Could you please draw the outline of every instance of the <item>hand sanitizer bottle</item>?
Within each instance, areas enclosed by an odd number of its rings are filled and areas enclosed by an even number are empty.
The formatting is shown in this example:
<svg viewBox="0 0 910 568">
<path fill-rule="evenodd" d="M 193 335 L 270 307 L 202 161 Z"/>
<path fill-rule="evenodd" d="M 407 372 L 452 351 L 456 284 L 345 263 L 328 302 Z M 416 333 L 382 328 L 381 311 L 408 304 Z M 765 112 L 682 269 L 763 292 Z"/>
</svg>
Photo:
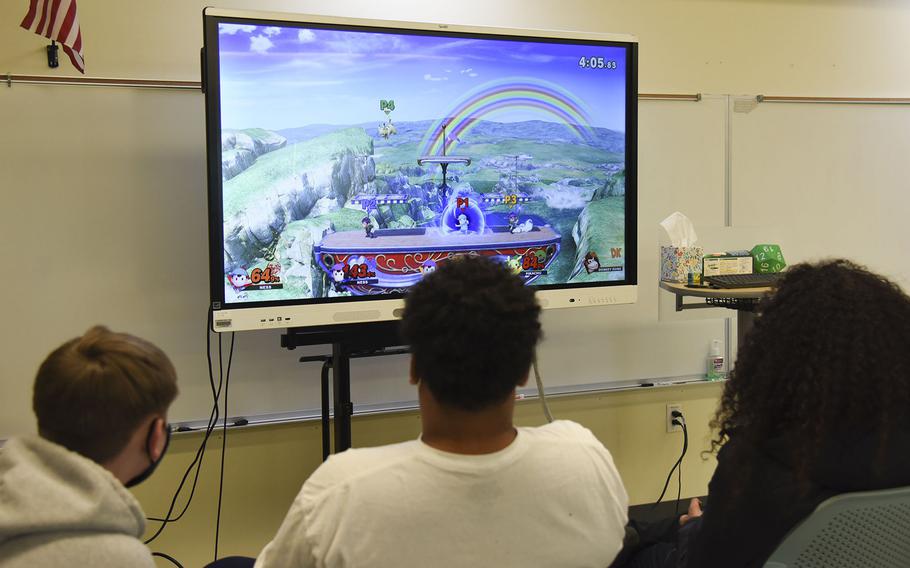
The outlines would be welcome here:
<svg viewBox="0 0 910 568">
<path fill-rule="evenodd" d="M 713 340 L 709 355 L 707 358 L 707 368 L 706 379 L 710 381 L 714 381 L 723 379 L 725 374 L 725 361 L 724 357 L 720 352 L 720 340 Z"/>
</svg>

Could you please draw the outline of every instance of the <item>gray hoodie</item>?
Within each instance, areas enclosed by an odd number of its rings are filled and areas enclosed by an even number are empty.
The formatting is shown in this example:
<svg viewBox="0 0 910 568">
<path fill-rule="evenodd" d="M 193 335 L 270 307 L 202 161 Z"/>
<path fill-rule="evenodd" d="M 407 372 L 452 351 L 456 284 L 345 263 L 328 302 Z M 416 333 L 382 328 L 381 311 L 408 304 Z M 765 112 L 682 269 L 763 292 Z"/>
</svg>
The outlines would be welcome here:
<svg viewBox="0 0 910 568">
<path fill-rule="evenodd" d="M 144 514 L 135 498 L 111 473 L 96 463 L 63 447 L 39 438 L 12 438 L 0 450 L 0 568 L 84 567 L 155 567 L 150 552 L 140 539 L 145 529 Z"/>
</svg>

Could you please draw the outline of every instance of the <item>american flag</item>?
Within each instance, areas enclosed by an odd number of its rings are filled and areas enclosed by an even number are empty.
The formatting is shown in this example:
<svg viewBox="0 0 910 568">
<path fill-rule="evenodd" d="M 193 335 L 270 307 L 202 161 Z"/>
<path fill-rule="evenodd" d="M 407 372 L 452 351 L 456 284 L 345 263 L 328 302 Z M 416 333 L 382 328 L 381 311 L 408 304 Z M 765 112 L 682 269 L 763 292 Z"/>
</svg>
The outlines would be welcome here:
<svg viewBox="0 0 910 568">
<path fill-rule="evenodd" d="M 20 26 L 37 34 L 60 43 L 71 62 L 81 73 L 85 72 L 82 50 L 82 38 L 77 13 L 76 0 L 30 0 L 29 10 Z"/>
</svg>

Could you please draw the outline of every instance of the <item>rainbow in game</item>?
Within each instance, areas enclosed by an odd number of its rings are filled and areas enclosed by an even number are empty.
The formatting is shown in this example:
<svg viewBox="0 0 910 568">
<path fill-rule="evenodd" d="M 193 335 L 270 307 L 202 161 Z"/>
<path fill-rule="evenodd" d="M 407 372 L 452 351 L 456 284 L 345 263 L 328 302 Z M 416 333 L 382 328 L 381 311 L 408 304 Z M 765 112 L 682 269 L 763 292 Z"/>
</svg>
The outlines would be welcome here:
<svg viewBox="0 0 910 568">
<path fill-rule="evenodd" d="M 586 142 L 594 139 L 596 135 L 591 125 L 590 115 L 581 100 L 562 87 L 546 81 L 530 78 L 490 81 L 469 92 L 456 102 L 445 118 L 434 121 L 422 140 L 420 146 L 423 155 L 449 155 L 457 144 L 487 115 L 507 109 L 533 109 L 545 112 L 570 128 L 580 141 Z"/>
</svg>

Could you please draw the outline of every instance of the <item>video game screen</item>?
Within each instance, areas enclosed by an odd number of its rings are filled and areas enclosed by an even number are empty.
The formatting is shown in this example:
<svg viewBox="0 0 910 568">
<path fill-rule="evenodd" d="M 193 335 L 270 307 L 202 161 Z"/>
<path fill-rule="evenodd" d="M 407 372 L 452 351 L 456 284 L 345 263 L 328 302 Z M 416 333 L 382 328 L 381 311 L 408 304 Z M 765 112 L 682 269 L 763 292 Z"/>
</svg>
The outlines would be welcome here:
<svg viewBox="0 0 910 568">
<path fill-rule="evenodd" d="M 208 81 L 219 105 L 221 157 L 220 223 L 222 227 L 224 304 L 240 307 L 265 302 L 317 302 L 403 293 L 424 276 L 457 255 L 487 255 L 504 264 L 528 284 L 545 288 L 627 283 L 627 117 L 630 44 L 345 27 L 333 24 L 217 22 L 217 79 Z"/>
</svg>

